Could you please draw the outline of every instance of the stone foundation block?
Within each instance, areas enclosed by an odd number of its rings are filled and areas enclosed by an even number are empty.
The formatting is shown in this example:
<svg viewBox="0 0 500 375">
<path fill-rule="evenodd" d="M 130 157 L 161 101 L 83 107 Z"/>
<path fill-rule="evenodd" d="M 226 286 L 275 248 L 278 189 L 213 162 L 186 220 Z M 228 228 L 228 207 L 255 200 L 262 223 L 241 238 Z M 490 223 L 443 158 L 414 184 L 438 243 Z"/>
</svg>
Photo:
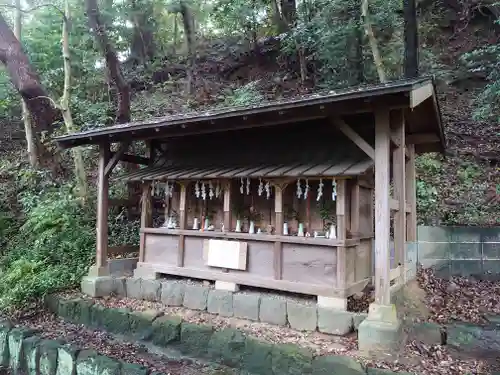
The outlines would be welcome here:
<svg viewBox="0 0 500 375">
<path fill-rule="evenodd" d="M 73 374 L 76 367 L 77 358 L 79 351 L 76 347 L 69 345 L 65 345 L 58 348 L 57 361 L 57 366 L 56 375 L 62 375 Z"/>
<path fill-rule="evenodd" d="M 352 315 L 353 319 L 353 326 L 355 331 L 357 331 L 361 322 L 365 320 L 367 318 L 368 314 L 366 313 L 356 313 Z"/>
<path fill-rule="evenodd" d="M 201 285 L 186 285 L 184 299 L 183 303 L 184 307 L 195 310 L 206 310 L 207 306 L 207 303 L 209 288 Z"/>
<path fill-rule="evenodd" d="M 259 321 L 259 312 L 261 300 L 261 295 L 257 294 L 238 293 L 233 295 L 233 309 L 235 317 L 247 319 L 255 321 Z"/>
<path fill-rule="evenodd" d="M 261 341 L 251 338 L 247 338 L 245 345 L 245 353 L 242 359 L 241 368 L 253 374 L 266 375 L 273 375 L 272 364 L 272 353 L 273 345 L 269 343 Z"/>
<path fill-rule="evenodd" d="M 180 344 L 180 349 L 182 353 L 189 354 L 190 356 L 202 358 L 207 357 L 207 350 L 211 337 L 213 333 L 213 327 L 208 325 L 201 325 L 186 323 L 181 323 Z"/>
<path fill-rule="evenodd" d="M 35 375 L 38 373 L 40 354 L 39 345 L 41 341 L 40 337 L 33 336 L 27 338 L 23 340 L 22 345 L 23 358 L 21 367 L 27 374 L 31 375 Z"/>
<path fill-rule="evenodd" d="M 76 362 L 76 373 L 79 375 L 98 375 L 98 370 L 97 359 L 98 355 L 95 351 L 91 350 L 83 350 L 78 354 Z"/>
<path fill-rule="evenodd" d="M 140 300 L 142 295 L 141 292 L 141 279 L 139 278 L 127 278 L 126 281 L 126 294 L 128 298 L 136 299 Z"/>
<path fill-rule="evenodd" d="M 8 334 L 9 364 L 10 369 L 15 373 L 23 373 L 24 369 L 22 367 L 24 359 L 23 346 L 23 340 L 33 335 L 34 331 L 26 329 L 20 328 L 13 328 Z"/>
<path fill-rule="evenodd" d="M 120 362 L 117 361 L 109 357 L 103 356 L 97 356 L 96 361 L 97 372 L 96 375 L 121 375 L 121 367 Z"/>
<path fill-rule="evenodd" d="M 295 345 L 287 344 L 275 344 L 272 350 L 272 367 L 275 374 L 279 374 L 300 375 L 311 373 L 313 355 L 311 351 L 299 347 Z"/>
<path fill-rule="evenodd" d="M 351 332 L 353 328 L 353 324 L 352 313 L 344 311 L 333 309 L 318 307 L 318 330 L 323 333 L 338 335 L 345 335 Z"/>
<path fill-rule="evenodd" d="M 379 352 L 391 352 L 400 348 L 402 337 L 402 327 L 401 323 L 398 319 L 396 309 L 394 305 L 378 305 L 373 303 L 370 305 L 368 317 L 359 325 L 358 332 L 358 346 L 361 353 L 368 354 Z"/>
<path fill-rule="evenodd" d="M 160 299 L 162 303 L 168 306 L 182 306 L 184 298 L 185 290 L 185 284 L 180 282 L 171 281 L 161 282 L 161 294 Z"/>
<path fill-rule="evenodd" d="M 152 327 L 152 340 L 153 344 L 160 346 L 165 347 L 180 340 L 181 327 L 182 319 L 179 317 L 163 316 L 158 318 L 153 322 Z"/>
<path fill-rule="evenodd" d="M 208 295 L 207 304 L 207 311 L 210 313 L 217 314 L 226 317 L 231 317 L 234 315 L 233 304 L 233 293 L 228 291 L 222 290 L 210 290 Z"/>
<path fill-rule="evenodd" d="M 241 361 L 245 352 L 245 336 L 240 331 L 232 329 L 223 329 L 223 330 L 213 333 L 209 342 L 208 349 L 208 354 L 209 358 L 217 363 L 221 363 L 231 367 L 239 367 Z"/>
<path fill-rule="evenodd" d="M 393 372 L 389 370 L 373 368 L 367 368 L 367 375 L 413 375 L 413 374 L 406 372 Z"/>
<path fill-rule="evenodd" d="M 60 299 L 58 307 L 58 315 L 68 321 L 75 322 L 79 319 L 80 310 L 79 299 Z"/>
<path fill-rule="evenodd" d="M 304 331 L 315 331 L 317 327 L 317 309 L 316 305 L 309 305 L 296 302 L 292 301 L 287 301 L 287 310 L 288 320 L 292 328 L 297 330 Z"/>
<path fill-rule="evenodd" d="M 131 310 L 127 308 L 121 308 L 117 309 L 111 308 L 103 308 L 101 311 L 101 327 L 107 331 L 113 333 L 127 333 L 130 329 L 129 318 L 129 314 Z"/>
<path fill-rule="evenodd" d="M 58 358 L 58 350 L 61 345 L 59 342 L 51 340 L 43 340 L 39 346 L 40 350 L 39 365 L 39 375 L 56 375 Z"/>
<path fill-rule="evenodd" d="M 136 364 L 127 363 L 122 361 L 120 363 L 121 371 L 121 375 L 148 375 L 148 370 L 146 367 Z"/>
<path fill-rule="evenodd" d="M 115 289 L 115 283 L 114 279 L 110 276 L 103 276 L 95 277 L 91 276 L 87 276 L 82 278 L 81 285 L 81 292 L 92 297 L 100 297 L 109 296 L 113 294 Z"/>
<path fill-rule="evenodd" d="M 143 279 L 142 281 L 141 279 L 141 299 L 149 301 L 157 302 L 161 300 L 160 299 L 161 284 L 159 280 L 147 280 Z"/>
<path fill-rule="evenodd" d="M 12 328 L 12 324 L 8 320 L 0 321 L 0 365 L 6 368 L 9 364 L 9 346 L 8 341 L 9 333 Z"/>
<path fill-rule="evenodd" d="M 314 375 L 329 375 L 333 374 L 350 375 L 365 375 L 365 370 L 360 363 L 349 357 L 330 355 L 332 356 L 323 356 L 317 357 L 313 360 L 312 365 L 313 370 L 312 373 Z"/>
<path fill-rule="evenodd" d="M 133 311 L 128 314 L 128 316 L 130 331 L 129 331 L 132 336 L 141 340 L 148 340 L 152 337 L 153 326 L 152 328 L 153 323 L 157 318 L 163 314 L 163 313 L 157 310 L 149 309 L 151 310 L 139 311 Z"/>
<path fill-rule="evenodd" d="M 270 296 L 262 296 L 261 298 L 259 316 L 260 321 L 272 324 L 284 326 L 287 324 L 287 305 L 286 300 L 278 297 Z"/>
</svg>

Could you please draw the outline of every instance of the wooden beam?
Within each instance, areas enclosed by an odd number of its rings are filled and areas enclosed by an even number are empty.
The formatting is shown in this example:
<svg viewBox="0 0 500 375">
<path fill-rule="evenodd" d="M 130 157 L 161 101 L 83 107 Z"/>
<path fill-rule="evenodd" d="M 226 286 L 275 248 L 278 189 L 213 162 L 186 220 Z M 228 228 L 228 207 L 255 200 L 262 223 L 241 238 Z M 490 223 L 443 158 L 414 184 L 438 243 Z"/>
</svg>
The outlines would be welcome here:
<svg viewBox="0 0 500 375">
<path fill-rule="evenodd" d="M 394 120 L 393 127 L 397 133 L 397 137 L 401 140 L 400 146 L 393 151 L 393 186 L 394 196 L 398 205 L 398 211 L 395 212 L 394 217 L 394 233 L 395 255 L 395 263 L 405 265 L 406 261 L 406 213 L 405 180 L 406 182 L 405 171 L 406 158 L 405 149 L 405 121 L 403 111 L 398 111 L 393 119 Z M 401 282 L 404 282 L 404 274 L 401 270 Z"/>
<path fill-rule="evenodd" d="M 186 183 L 180 183 L 179 211 L 179 224 L 180 230 L 185 230 L 187 225 L 187 217 L 186 213 L 187 209 L 187 188 Z M 185 237 L 182 233 L 178 238 L 178 251 L 177 266 L 182 267 L 184 266 L 185 248 Z"/>
<path fill-rule="evenodd" d="M 275 232 L 277 236 L 283 235 L 283 225 L 284 221 L 283 212 L 283 191 L 286 185 L 283 186 L 279 185 L 274 185 L 275 193 L 275 203 L 276 227 Z M 275 241 L 274 246 L 274 260 L 273 264 L 274 270 L 274 277 L 277 281 L 282 279 L 282 241 Z"/>
<path fill-rule="evenodd" d="M 346 217 L 346 208 L 347 203 L 346 199 L 347 191 L 346 180 L 337 180 L 337 189 L 336 212 L 337 229 L 336 227 L 337 239 L 344 240 L 347 238 Z M 346 247 L 337 247 L 337 288 L 345 289 L 347 285 L 347 251 Z"/>
<path fill-rule="evenodd" d="M 391 198 L 390 197 L 389 202 L 390 210 L 393 211 L 397 212 L 400 211 L 399 201 L 397 199 Z M 411 205 L 408 203 L 406 203 L 405 206 L 405 211 L 406 213 L 410 213 L 411 211 Z"/>
<path fill-rule="evenodd" d="M 416 181 L 415 158 L 415 149 L 413 145 L 409 145 L 408 149 L 410 156 L 406 163 L 406 194 L 407 204 L 411 207 L 407 216 L 406 228 L 407 230 L 407 242 L 415 242 L 417 239 L 417 218 L 416 195 Z"/>
<path fill-rule="evenodd" d="M 333 124 L 339 128 L 342 132 L 345 135 L 353 142 L 362 150 L 372 159 L 376 158 L 375 157 L 375 152 L 372 146 L 367 142 L 360 136 L 346 123 L 342 119 L 337 117 L 332 120 Z"/>
<path fill-rule="evenodd" d="M 147 228 L 151 226 L 152 222 L 152 187 L 151 182 L 145 182 L 142 184 L 141 207 L 141 229 Z M 145 233 L 141 233 L 140 238 L 140 245 L 139 262 L 143 262 L 145 255 Z"/>
<path fill-rule="evenodd" d="M 113 154 L 111 158 L 107 164 L 105 170 L 105 175 L 108 176 L 110 175 L 114 168 L 121 159 L 130 146 L 130 142 L 123 142 L 125 143 L 121 143 L 119 148 L 117 152 Z"/>
<path fill-rule="evenodd" d="M 224 215 L 223 220 L 225 231 L 231 231 L 232 229 L 232 222 L 231 201 L 232 200 L 231 193 L 231 183 L 229 179 L 226 184 L 224 186 L 224 190 L 223 192 L 224 196 L 223 209 Z"/>
<path fill-rule="evenodd" d="M 360 234 L 360 187 L 358 179 L 351 181 L 351 202 L 350 209 L 351 213 L 350 218 L 351 223 L 350 224 L 350 230 L 352 238 L 359 238 Z"/>
<path fill-rule="evenodd" d="M 151 163 L 151 159 L 146 157 L 136 156 L 138 155 L 123 154 L 119 159 L 119 161 L 121 161 L 135 164 L 146 165 L 150 165 Z M 113 157 L 117 154 L 113 152 L 111 155 Z"/>
<path fill-rule="evenodd" d="M 383 109 L 375 112 L 375 234 L 375 303 L 381 305 L 389 305 L 390 303 L 390 241 L 390 218 L 389 197 L 390 191 L 389 187 L 390 149 L 390 118 L 388 109 Z"/>
<path fill-rule="evenodd" d="M 410 108 L 414 108 L 421 104 L 421 103 L 427 99 L 432 97 L 434 93 L 434 88 L 432 83 L 427 83 L 417 88 L 412 90 L 410 94 Z"/>
<path fill-rule="evenodd" d="M 406 144 L 417 144 L 436 143 L 440 142 L 440 139 L 438 135 L 433 133 L 412 133 L 414 134 L 410 134 L 406 135 Z"/>
<path fill-rule="evenodd" d="M 99 145 L 99 158 L 98 181 L 97 212 L 97 229 L 96 252 L 96 266 L 98 274 L 103 274 L 101 270 L 107 267 L 107 262 L 108 256 L 107 252 L 108 248 L 108 216 L 109 184 L 109 179 L 105 172 L 110 156 L 110 143 Z"/>
</svg>

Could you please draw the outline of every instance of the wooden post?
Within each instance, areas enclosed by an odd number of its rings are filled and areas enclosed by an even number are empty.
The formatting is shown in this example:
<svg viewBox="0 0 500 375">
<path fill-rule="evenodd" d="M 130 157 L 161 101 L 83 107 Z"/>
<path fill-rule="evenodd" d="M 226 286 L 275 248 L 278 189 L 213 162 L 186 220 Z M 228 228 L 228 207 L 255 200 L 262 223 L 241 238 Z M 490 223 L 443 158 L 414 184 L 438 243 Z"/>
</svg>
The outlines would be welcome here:
<svg viewBox="0 0 500 375">
<path fill-rule="evenodd" d="M 405 125 L 403 113 L 400 110 L 394 118 L 394 126 L 395 134 L 400 145 L 393 152 L 393 181 L 394 199 L 398 201 L 398 209 L 394 214 L 394 233 L 395 255 L 395 263 L 401 265 L 401 278 L 400 282 L 404 282 L 405 269 L 406 265 L 406 224 L 405 171 Z"/>
<path fill-rule="evenodd" d="M 97 222 L 97 233 L 96 256 L 96 276 L 104 276 L 109 274 L 109 270 L 107 269 L 108 261 L 108 211 L 109 189 L 109 178 L 106 172 L 106 167 L 110 157 L 110 143 L 99 145 L 99 158 L 98 181 Z"/>
<path fill-rule="evenodd" d="M 346 217 L 346 195 L 347 191 L 346 184 L 346 179 L 337 180 L 337 198 L 336 202 L 337 238 L 339 240 L 344 240 L 347 238 Z M 347 275 L 347 260 L 346 247 L 340 246 L 337 249 L 337 288 L 342 289 L 346 289 Z"/>
<path fill-rule="evenodd" d="M 187 201 L 187 188 L 185 183 L 180 183 L 179 211 L 179 224 L 180 230 L 185 230 L 187 225 L 187 217 L 186 213 Z M 185 239 L 184 234 L 180 234 L 178 238 L 178 254 L 177 265 L 180 267 L 184 267 Z"/>
<path fill-rule="evenodd" d="M 224 186 L 224 201 L 223 206 L 224 216 L 223 220 L 224 226 L 225 231 L 229 231 L 228 232 L 232 230 L 232 225 L 231 204 L 231 183 L 232 182 L 228 181 L 227 182 Z"/>
<path fill-rule="evenodd" d="M 147 228 L 151 226 L 152 224 L 152 185 L 151 181 L 147 181 L 142 183 L 141 206 L 141 229 Z M 140 239 L 140 243 L 139 262 L 144 262 L 145 256 L 145 240 L 146 234 L 141 232 Z"/>
<path fill-rule="evenodd" d="M 276 223 L 275 234 L 279 236 L 283 234 L 283 225 L 284 221 L 283 214 L 283 193 L 284 187 L 280 185 L 275 185 L 275 207 Z M 274 275 L 275 279 L 280 280 L 282 279 L 282 241 L 276 241 L 274 245 Z"/>
<path fill-rule="evenodd" d="M 390 216 L 389 197 L 390 193 L 389 186 L 390 148 L 390 126 L 389 109 L 380 110 L 375 113 L 375 303 L 379 305 L 390 305 Z"/>
<path fill-rule="evenodd" d="M 360 223 L 360 186 L 358 180 L 352 180 L 351 190 L 350 221 L 350 230 L 352 238 L 360 238 L 360 227 L 359 229 Z"/>
<path fill-rule="evenodd" d="M 407 242 L 417 242 L 417 218 L 416 195 L 416 181 L 415 158 L 415 150 L 414 145 L 407 145 L 408 154 L 409 158 L 406 164 L 406 200 L 410 207 L 410 211 L 407 216 L 406 228 L 407 232 Z"/>
</svg>

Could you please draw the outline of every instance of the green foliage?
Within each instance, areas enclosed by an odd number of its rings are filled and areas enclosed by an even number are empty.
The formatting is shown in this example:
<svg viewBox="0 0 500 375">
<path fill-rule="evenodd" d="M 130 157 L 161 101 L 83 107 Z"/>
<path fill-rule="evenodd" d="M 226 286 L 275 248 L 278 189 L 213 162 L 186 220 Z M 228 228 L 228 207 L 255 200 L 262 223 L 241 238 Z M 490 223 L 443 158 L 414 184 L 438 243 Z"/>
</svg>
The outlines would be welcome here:
<svg viewBox="0 0 500 375">
<path fill-rule="evenodd" d="M 222 105 L 225 106 L 248 106 L 255 105 L 261 103 L 265 100 L 263 95 L 258 90 L 259 81 L 254 81 L 242 86 L 237 88 L 231 92 L 229 92 L 225 95 L 225 99 Z"/>
<path fill-rule="evenodd" d="M 491 120 L 500 123 L 500 43 L 494 43 L 465 54 L 460 58 L 462 62 L 470 72 L 484 76 L 487 80 L 487 84 L 478 96 L 476 100 L 476 109 L 474 113 L 475 120 Z M 500 25 L 500 21 L 495 22 Z"/>
</svg>

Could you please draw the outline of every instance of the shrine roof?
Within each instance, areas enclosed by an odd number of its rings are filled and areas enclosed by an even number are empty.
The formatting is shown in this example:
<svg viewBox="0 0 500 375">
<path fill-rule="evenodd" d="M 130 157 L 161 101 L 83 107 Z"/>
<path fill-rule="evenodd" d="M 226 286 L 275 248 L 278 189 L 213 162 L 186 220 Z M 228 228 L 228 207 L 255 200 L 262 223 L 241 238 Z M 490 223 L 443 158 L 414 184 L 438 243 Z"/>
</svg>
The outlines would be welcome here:
<svg viewBox="0 0 500 375">
<path fill-rule="evenodd" d="M 65 148 L 109 142 L 120 142 L 134 140 L 161 139 L 211 133 L 320 119 L 325 119 L 333 115 L 345 115 L 361 113 L 371 113 L 379 106 L 390 108 L 408 108 L 408 130 L 420 136 L 420 141 L 416 146 L 417 152 L 442 151 L 445 143 L 440 114 L 432 78 L 409 79 L 380 84 L 357 86 L 344 89 L 326 91 L 280 100 L 265 102 L 253 106 L 209 109 L 209 110 L 178 114 L 137 122 L 133 122 L 61 136 L 55 139 L 60 147 Z"/>
<path fill-rule="evenodd" d="M 282 124 L 263 131 L 261 127 L 241 130 L 238 137 L 231 137 L 232 133 L 201 135 L 177 139 L 169 144 L 155 160 L 153 165 L 134 171 L 120 178 L 127 181 L 208 179 L 227 178 L 244 178 L 319 177 L 352 176 L 362 174 L 373 166 L 373 160 L 334 126 L 326 127 L 322 121 Z M 367 132 L 359 133 L 368 139 Z M 335 139 L 335 147 L 331 146 Z"/>
</svg>

